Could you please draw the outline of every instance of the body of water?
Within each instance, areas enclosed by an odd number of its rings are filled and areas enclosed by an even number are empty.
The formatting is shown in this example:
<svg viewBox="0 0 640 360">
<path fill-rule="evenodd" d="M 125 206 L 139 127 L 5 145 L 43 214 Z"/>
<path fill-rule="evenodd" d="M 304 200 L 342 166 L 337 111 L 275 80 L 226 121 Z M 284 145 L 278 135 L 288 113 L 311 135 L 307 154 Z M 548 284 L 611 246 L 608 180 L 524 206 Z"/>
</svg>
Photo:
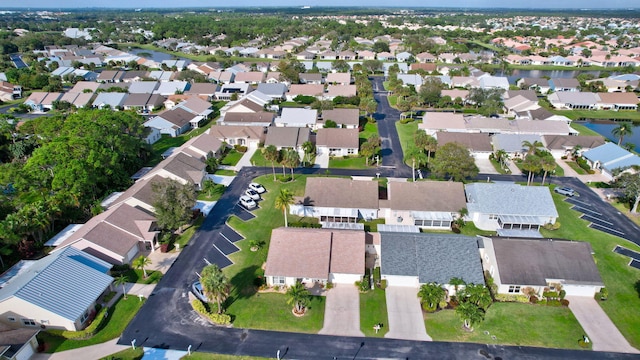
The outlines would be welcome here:
<svg viewBox="0 0 640 360">
<path fill-rule="evenodd" d="M 587 122 L 581 122 L 579 123 L 594 131 L 608 139 L 617 144 L 618 138 L 613 135 L 612 130 L 620 124 L 612 121 L 589 121 Z M 634 145 L 636 153 L 640 150 L 640 127 L 636 125 L 633 129 L 633 134 L 624 137 L 623 141 L 623 145 L 626 143 L 630 143 Z"/>
<path fill-rule="evenodd" d="M 576 78 L 579 74 L 583 73 L 590 74 L 594 75 L 596 78 L 599 77 L 600 71 L 592 71 L 570 70 L 533 70 L 519 69 L 515 69 L 507 74 L 500 70 L 496 71 L 495 76 L 505 76 L 509 79 L 509 83 L 515 85 L 516 80 L 523 78 L 540 78 L 544 77 L 555 78 Z M 617 73 L 612 73 L 610 74 L 614 75 Z"/>
<path fill-rule="evenodd" d="M 189 60 L 181 57 L 177 57 L 171 54 L 166 53 L 152 50 L 142 49 L 136 48 L 138 49 L 133 49 L 123 50 L 136 55 L 143 53 L 144 57 L 152 60 L 157 62 L 161 62 L 165 60 L 179 59 L 182 60 Z M 152 56 L 145 55 L 147 54 Z"/>
</svg>

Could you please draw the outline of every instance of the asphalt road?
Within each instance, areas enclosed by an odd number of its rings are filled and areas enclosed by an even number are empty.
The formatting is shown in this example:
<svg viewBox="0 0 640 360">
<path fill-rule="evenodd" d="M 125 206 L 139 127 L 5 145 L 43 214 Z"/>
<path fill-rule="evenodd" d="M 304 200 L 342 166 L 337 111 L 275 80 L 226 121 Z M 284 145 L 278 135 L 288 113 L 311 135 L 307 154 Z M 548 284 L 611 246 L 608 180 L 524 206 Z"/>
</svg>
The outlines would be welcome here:
<svg viewBox="0 0 640 360">
<path fill-rule="evenodd" d="M 126 329 L 119 340 L 119 344 L 130 344 L 135 338 L 137 346 L 185 350 L 191 345 L 193 351 L 249 356 L 274 357 L 279 349 L 283 359 L 408 359 L 438 358 L 443 359 L 621 359 L 640 358 L 636 355 L 609 353 L 462 343 L 409 341 L 389 339 L 341 337 L 218 327 L 213 326 L 200 318 L 192 309 L 188 301 L 189 285 L 197 279 L 196 272 L 206 265 L 205 258 L 212 263 L 216 262 L 223 266 L 228 265 L 213 245 L 223 238 L 218 234 L 224 227 L 227 217 L 233 212 L 240 195 L 255 176 L 271 173 L 271 168 L 245 168 L 239 173 L 189 244 L 183 248 L 177 260 L 161 280 L 148 300 Z M 581 198 L 591 201 L 608 215 L 615 215 L 615 209 L 591 194 L 590 190 L 573 178 L 553 178 L 552 182 L 571 186 L 581 194 Z M 363 175 L 374 176 L 378 170 L 382 176 L 397 176 L 397 169 L 382 168 L 377 170 L 355 170 L 331 169 L 332 175 Z M 491 175 L 492 180 L 514 181 L 523 179 L 517 176 Z M 311 174 L 325 174 L 324 169 L 301 169 L 298 173 Z M 626 229 L 631 222 L 622 217 L 617 217 L 620 227 Z M 477 179 L 486 180 L 487 175 L 480 174 Z M 252 273 L 256 269 L 247 269 Z"/>
</svg>

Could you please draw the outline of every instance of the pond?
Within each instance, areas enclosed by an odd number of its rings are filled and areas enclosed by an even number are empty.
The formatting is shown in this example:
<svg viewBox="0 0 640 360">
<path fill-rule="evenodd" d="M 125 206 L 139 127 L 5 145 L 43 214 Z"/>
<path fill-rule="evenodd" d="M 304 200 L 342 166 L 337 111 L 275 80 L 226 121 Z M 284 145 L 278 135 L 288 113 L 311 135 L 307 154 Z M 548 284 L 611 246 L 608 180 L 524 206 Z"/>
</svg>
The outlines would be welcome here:
<svg viewBox="0 0 640 360">
<path fill-rule="evenodd" d="M 534 70 L 518 69 L 514 69 L 507 74 L 501 70 L 496 70 L 495 76 L 505 76 L 509 79 L 509 83 L 515 85 L 516 80 L 523 78 L 540 78 L 544 77 L 555 78 L 576 78 L 580 73 L 593 74 L 596 78 L 600 75 L 600 71 L 567 70 Z M 616 73 L 611 73 L 611 75 L 616 75 Z"/>
<path fill-rule="evenodd" d="M 591 120 L 583 122 L 577 122 L 579 123 L 603 136 L 608 139 L 617 144 L 618 138 L 612 134 L 612 130 L 620 124 L 613 121 L 603 120 Z M 636 124 L 633 129 L 633 134 L 624 137 L 623 144 L 630 143 L 634 145 L 636 153 L 640 150 L 640 129 Z"/>
<path fill-rule="evenodd" d="M 178 57 L 174 56 L 174 55 L 162 52 L 151 50 L 136 48 L 131 49 L 127 49 L 123 50 L 135 55 L 142 54 L 141 56 L 152 60 L 157 62 L 161 62 L 165 60 L 170 60 L 174 59 L 187 60 L 186 58 Z"/>
</svg>

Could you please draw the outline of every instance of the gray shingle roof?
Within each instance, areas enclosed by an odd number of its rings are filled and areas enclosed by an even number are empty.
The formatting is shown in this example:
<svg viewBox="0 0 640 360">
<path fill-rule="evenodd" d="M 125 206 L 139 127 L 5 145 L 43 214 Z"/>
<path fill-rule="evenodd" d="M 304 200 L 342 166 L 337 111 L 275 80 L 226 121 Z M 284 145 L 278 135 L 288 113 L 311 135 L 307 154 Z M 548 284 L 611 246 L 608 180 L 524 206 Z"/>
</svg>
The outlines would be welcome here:
<svg viewBox="0 0 640 360">
<path fill-rule="evenodd" d="M 380 234 L 381 238 L 381 274 L 386 275 L 418 276 L 420 284 L 432 282 L 446 284 L 454 277 L 462 278 L 466 283 L 484 284 L 483 272 L 476 238 L 467 236 L 447 234 L 413 233 L 397 233 L 385 232 Z"/>
<path fill-rule="evenodd" d="M 7 285 L 0 290 L 0 301 L 14 296 L 73 321 L 77 320 L 109 285 L 113 281 L 112 277 L 106 274 L 112 265 L 108 263 L 72 247 L 68 247 L 62 251 L 52 253 L 31 266 L 28 270 L 12 279 Z"/>
</svg>

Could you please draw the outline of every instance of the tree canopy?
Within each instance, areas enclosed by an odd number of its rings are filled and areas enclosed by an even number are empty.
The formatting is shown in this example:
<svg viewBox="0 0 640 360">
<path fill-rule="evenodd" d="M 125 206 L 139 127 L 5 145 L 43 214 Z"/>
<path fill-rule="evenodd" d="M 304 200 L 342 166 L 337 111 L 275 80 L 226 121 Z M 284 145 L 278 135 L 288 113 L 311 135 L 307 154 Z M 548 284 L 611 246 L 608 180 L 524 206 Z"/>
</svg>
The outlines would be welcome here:
<svg viewBox="0 0 640 360">
<path fill-rule="evenodd" d="M 478 174 L 479 170 L 475 164 L 474 160 L 467 148 L 457 143 L 452 142 L 439 147 L 436 151 L 435 157 L 431 162 L 430 169 L 437 177 L 449 177 L 456 181 L 461 181 L 467 178 L 474 177 Z"/>
</svg>

